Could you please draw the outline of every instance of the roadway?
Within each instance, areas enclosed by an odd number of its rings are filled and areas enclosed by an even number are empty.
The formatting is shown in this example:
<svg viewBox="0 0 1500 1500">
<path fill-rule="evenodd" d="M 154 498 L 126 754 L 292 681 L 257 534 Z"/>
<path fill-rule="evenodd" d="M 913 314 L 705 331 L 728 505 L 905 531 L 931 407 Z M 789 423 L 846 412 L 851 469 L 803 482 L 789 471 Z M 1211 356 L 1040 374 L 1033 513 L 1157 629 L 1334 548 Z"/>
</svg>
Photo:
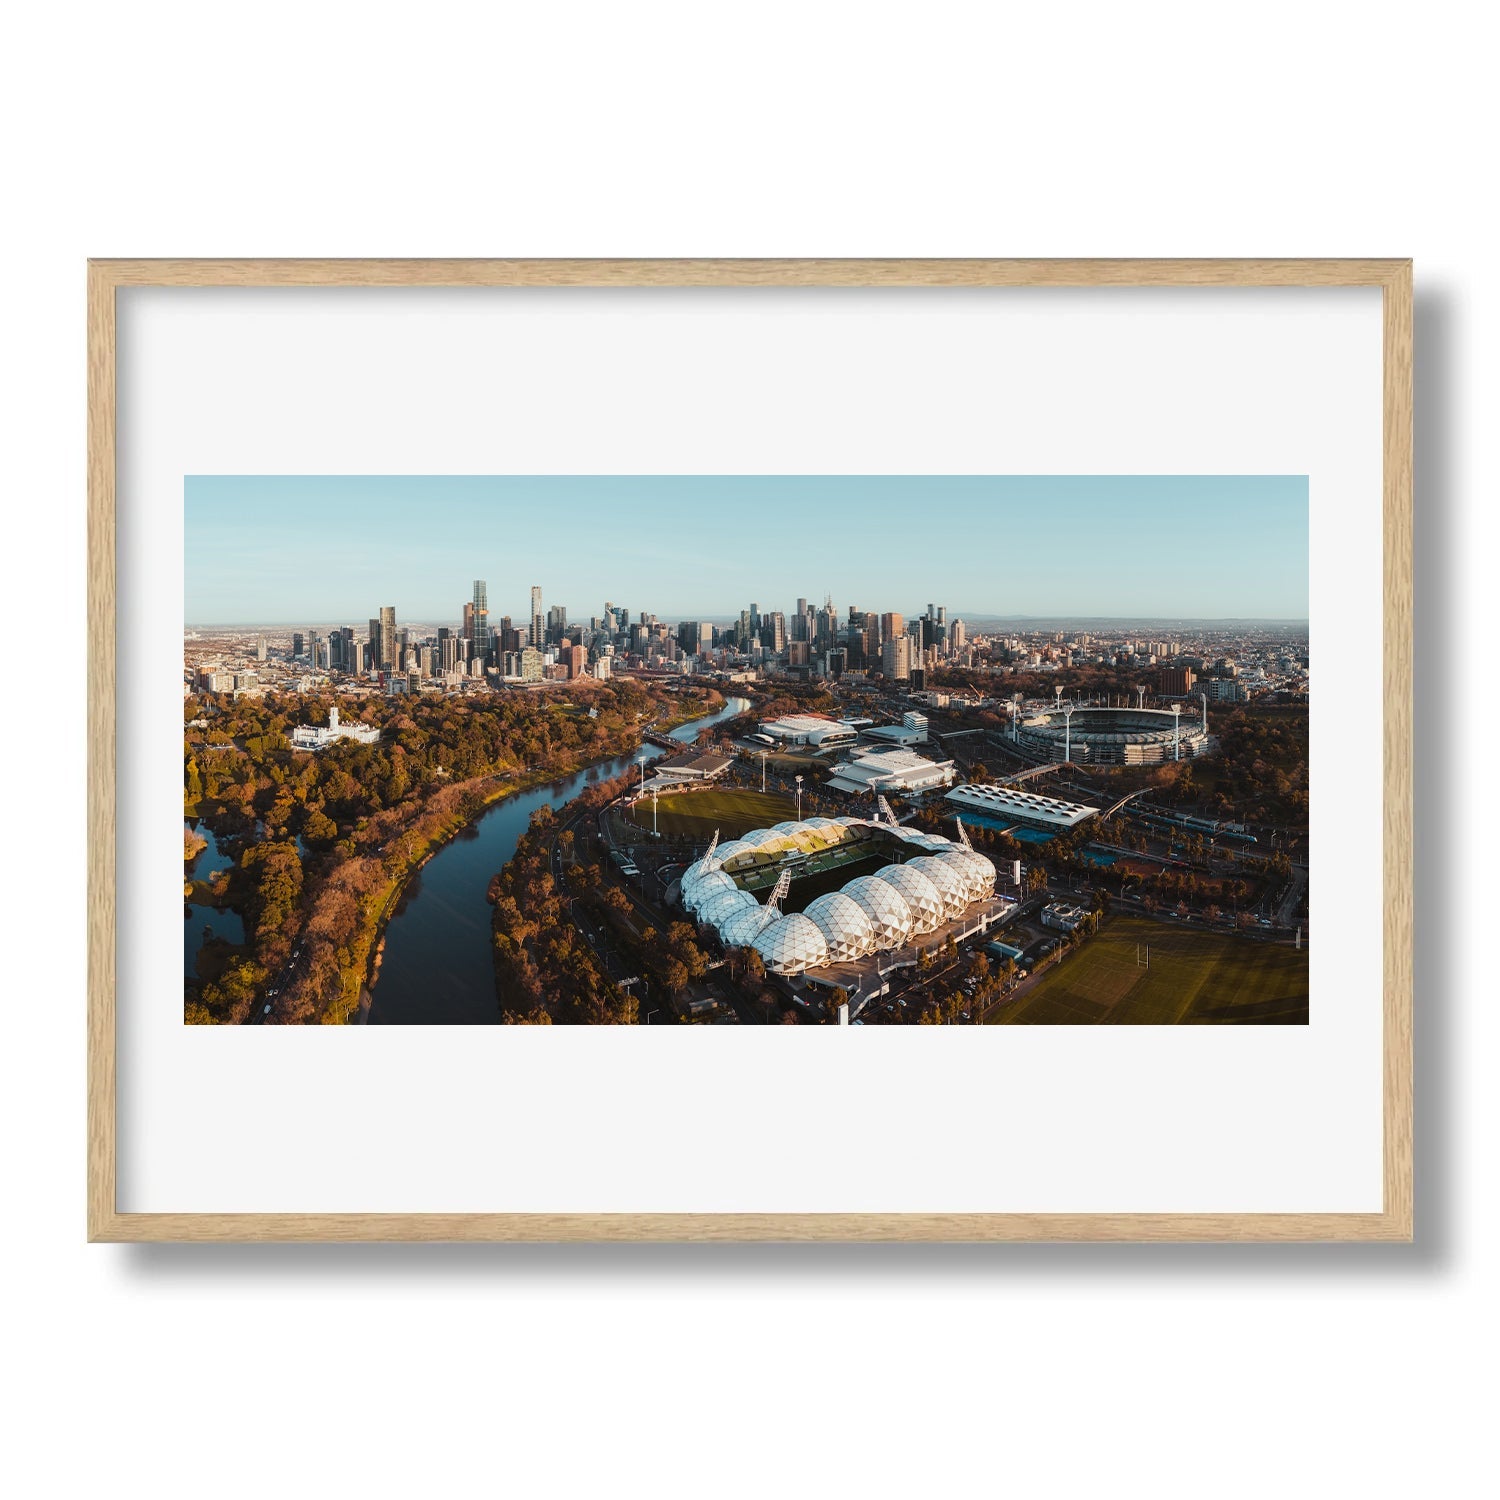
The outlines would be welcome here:
<svg viewBox="0 0 1500 1500">
<path fill-rule="evenodd" d="M 306 967 L 301 955 L 306 939 L 298 939 L 287 962 L 269 982 L 263 998 L 257 998 L 245 1024 L 260 1024 L 274 1020 L 278 998 L 284 995 L 293 978 Z"/>
</svg>

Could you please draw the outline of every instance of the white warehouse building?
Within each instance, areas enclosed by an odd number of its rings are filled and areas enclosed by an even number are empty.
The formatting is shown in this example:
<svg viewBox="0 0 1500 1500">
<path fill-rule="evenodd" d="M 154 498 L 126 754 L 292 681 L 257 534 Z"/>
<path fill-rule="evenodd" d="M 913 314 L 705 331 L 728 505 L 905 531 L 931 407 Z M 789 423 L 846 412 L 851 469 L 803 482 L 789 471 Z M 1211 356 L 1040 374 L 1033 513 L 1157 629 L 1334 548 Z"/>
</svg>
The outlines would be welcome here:
<svg viewBox="0 0 1500 1500">
<path fill-rule="evenodd" d="M 840 766 L 827 784 L 830 789 L 850 794 L 915 793 L 950 786 L 956 778 L 953 761 L 934 762 L 905 749 L 862 752 L 848 763 Z"/>
<path fill-rule="evenodd" d="M 804 746 L 815 749 L 822 749 L 853 744 L 859 732 L 855 726 L 822 715 L 796 714 L 761 723 L 761 732 L 775 741 L 791 746 Z"/>
<path fill-rule="evenodd" d="M 945 800 L 994 820 L 1033 827 L 1056 833 L 1069 831 L 1099 813 L 1099 808 L 1000 786 L 968 784 L 950 791 Z"/>
</svg>

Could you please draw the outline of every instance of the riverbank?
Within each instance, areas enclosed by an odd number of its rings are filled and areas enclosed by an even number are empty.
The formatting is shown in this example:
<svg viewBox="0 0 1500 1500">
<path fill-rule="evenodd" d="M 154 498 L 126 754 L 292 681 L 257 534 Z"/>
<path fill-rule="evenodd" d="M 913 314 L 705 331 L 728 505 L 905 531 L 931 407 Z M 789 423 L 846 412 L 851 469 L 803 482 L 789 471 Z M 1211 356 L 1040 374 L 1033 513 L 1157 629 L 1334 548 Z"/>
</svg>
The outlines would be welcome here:
<svg viewBox="0 0 1500 1500">
<path fill-rule="evenodd" d="M 553 767 L 508 779 L 488 792 L 481 803 L 471 806 L 465 815 L 441 826 L 412 853 L 412 858 L 371 896 L 379 898 L 367 929 L 362 925 L 347 947 L 348 963 L 340 965 L 340 994 L 326 1006 L 320 1020 L 325 1024 L 364 1024 L 377 1000 L 382 955 L 390 922 L 401 908 L 403 898 L 426 865 L 471 826 L 504 804 L 521 796 L 623 759 L 641 747 L 640 737 L 615 754 L 569 766 Z M 676 718 L 663 733 L 710 717 L 726 705 L 722 695 L 714 694 L 718 701 L 693 700 L 695 712 Z M 462 794 L 474 792 L 493 778 L 479 778 L 452 789 Z"/>
<path fill-rule="evenodd" d="M 561 819 L 580 796 L 600 784 L 636 775 L 638 754 L 653 760 L 673 752 L 659 743 L 639 745 L 633 736 L 628 746 L 607 761 L 592 759 L 568 776 L 532 786 L 521 795 L 505 797 L 476 819 L 471 829 L 438 852 L 410 882 L 387 923 L 382 961 L 367 1021 L 372 1025 L 487 1025 L 500 1023 L 501 1011 L 496 1002 L 494 908 L 486 898 L 492 879 L 509 864 L 540 808 L 550 808 Z M 718 706 L 705 716 L 705 702 L 696 700 L 691 718 L 675 731 L 673 739 L 685 747 L 703 727 L 744 705 Z M 665 714 L 649 728 L 657 729 L 666 722 Z"/>
</svg>

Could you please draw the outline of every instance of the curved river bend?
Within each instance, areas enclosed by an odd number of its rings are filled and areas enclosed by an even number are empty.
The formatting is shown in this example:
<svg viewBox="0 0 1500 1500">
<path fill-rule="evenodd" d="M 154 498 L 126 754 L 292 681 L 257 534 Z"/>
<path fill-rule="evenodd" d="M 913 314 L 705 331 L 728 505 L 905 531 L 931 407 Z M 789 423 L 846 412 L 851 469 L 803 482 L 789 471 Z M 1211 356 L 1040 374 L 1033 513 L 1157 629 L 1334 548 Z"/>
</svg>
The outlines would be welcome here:
<svg viewBox="0 0 1500 1500">
<path fill-rule="evenodd" d="M 387 927 L 378 981 L 371 991 L 369 1024 L 498 1024 L 500 1020 L 491 955 L 491 909 L 485 898 L 490 877 L 509 861 L 535 810 L 544 804 L 558 810 L 591 783 L 621 775 L 635 763 L 635 753 L 586 768 L 570 776 L 497 803 L 441 848 L 410 880 Z M 701 730 L 745 712 L 749 700 L 731 699 L 723 709 L 679 727 L 671 736 L 689 744 Z M 653 760 L 667 752 L 645 743 L 639 751 Z"/>
</svg>

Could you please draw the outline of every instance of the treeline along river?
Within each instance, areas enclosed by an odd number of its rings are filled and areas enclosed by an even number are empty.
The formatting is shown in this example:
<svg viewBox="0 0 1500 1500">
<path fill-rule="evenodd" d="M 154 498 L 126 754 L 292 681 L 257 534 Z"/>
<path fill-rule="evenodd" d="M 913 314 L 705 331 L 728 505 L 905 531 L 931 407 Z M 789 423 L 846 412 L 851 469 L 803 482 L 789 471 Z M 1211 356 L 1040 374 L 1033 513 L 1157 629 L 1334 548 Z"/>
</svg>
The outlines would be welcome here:
<svg viewBox="0 0 1500 1500">
<path fill-rule="evenodd" d="M 490 878 L 509 861 L 535 810 L 544 805 L 558 811 L 592 783 L 623 775 L 635 764 L 635 753 L 588 767 L 571 776 L 496 803 L 441 849 L 410 879 L 387 926 L 383 956 L 368 1016 L 369 1024 L 498 1024 L 500 1019 L 491 953 L 491 909 L 485 897 Z M 671 737 L 687 745 L 704 729 L 745 712 L 749 701 L 733 698 L 721 710 L 678 727 Z M 647 743 L 639 752 L 652 760 L 669 752 Z"/>
</svg>

